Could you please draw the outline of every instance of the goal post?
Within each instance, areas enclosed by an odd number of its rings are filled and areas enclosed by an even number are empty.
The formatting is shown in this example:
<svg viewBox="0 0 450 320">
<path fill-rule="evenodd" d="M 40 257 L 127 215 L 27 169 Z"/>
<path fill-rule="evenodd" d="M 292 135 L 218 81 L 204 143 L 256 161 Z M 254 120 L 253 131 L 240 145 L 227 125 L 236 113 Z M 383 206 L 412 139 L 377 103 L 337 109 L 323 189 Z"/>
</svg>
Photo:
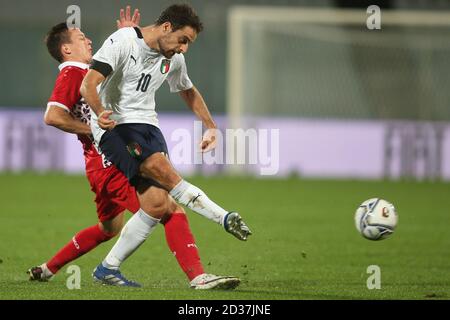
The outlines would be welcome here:
<svg viewBox="0 0 450 320">
<path fill-rule="evenodd" d="M 435 177 L 441 168 L 436 159 L 444 161 L 440 154 L 447 154 L 446 139 L 440 139 L 440 124 L 450 122 L 450 58 L 450 12 L 394 10 L 381 10 L 381 30 L 367 29 L 367 20 L 372 14 L 363 9 L 241 6 L 231 8 L 228 17 L 227 88 L 227 109 L 228 127 L 234 129 L 279 129 L 279 156 L 280 172 L 305 176 L 366 176 L 370 173 L 371 177 L 394 176 L 424 176 L 413 172 L 416 165 L 430 167 L 425 176 Z M 354 150 L 364 149 L 367 144 L 378 151 L 368 159 L 355 159 Z M 230 165 L 226 167 L 227 173 L 240 174 L 251 172 L 251 166 Z M 405 129 L 405 125 L 412 128 L 411 132 Z M 425 134 L 427 128 L 431 128 L 430 134 Z M 354 155 L 349 159 L 345 158 L 349 153 Z M 357 170 L 360 163 L 366 164 Z"/>
</svg>

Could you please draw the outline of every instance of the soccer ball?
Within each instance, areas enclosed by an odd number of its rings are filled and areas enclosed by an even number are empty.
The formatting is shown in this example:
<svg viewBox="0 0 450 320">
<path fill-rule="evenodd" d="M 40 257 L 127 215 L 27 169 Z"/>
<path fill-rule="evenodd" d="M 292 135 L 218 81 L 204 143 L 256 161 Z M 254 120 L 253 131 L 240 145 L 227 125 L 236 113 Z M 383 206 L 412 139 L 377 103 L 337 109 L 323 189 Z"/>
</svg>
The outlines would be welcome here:
<svg viewBox="0 0 450 320">
<path fill-rule="evenodd" d="M 398 222 L 398 215 L 393 205 L 385 200 L 377 198 L 373 198 L 363 202 L 356 211 L 355 216 L 355 225 L 360 234 L 365 238 L 371 240 L 380 240 L 385 239 L 391 235 L 394 231 Z"/>
</svg>

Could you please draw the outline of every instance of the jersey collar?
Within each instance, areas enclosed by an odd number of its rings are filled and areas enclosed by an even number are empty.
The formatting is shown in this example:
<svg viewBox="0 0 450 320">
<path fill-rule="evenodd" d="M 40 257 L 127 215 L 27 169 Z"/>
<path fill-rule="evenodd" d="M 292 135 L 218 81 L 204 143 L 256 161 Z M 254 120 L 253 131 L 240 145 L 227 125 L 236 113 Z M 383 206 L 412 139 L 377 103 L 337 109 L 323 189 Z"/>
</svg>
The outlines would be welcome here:
<svg viewBox="0 0 450 320">
<path fill-rule="evenodd" d="M 159 57 L 161 54 L 157 51 L 151 48 L 146 44 L 141 31 L 138 27 L 134 27 L 134 29 L 136 33 L 138 39 L 137 40 L 138 45 L 152 58 L 154 59 Z"/>
<path fill-rule="evenodd" d="M 83 69 L 88 69 L 89 67 L 89 65 L 84 63 L 72 61 L 66 61 L 58 66 L 58 67 L 60 71 L 64 68 L 68 66 L 74 66 Z"/>
</svg>

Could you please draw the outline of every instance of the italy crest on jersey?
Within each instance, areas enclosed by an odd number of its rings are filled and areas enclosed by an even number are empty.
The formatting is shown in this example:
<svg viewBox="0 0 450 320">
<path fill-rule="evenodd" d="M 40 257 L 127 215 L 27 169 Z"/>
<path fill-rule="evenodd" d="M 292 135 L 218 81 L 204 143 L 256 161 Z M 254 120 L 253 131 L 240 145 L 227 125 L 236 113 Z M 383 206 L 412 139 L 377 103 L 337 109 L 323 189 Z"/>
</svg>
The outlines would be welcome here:
<svg viewBox="0 0 450 320">
<path fill-rule="evenodd" d="M 163 59 L 161 63 L 161 65 L 160 70 L 162 74 L 166 74 L 169 70 L 170 68 L 170 64 L 171 60 L 165 59 Z"/>
</svg>

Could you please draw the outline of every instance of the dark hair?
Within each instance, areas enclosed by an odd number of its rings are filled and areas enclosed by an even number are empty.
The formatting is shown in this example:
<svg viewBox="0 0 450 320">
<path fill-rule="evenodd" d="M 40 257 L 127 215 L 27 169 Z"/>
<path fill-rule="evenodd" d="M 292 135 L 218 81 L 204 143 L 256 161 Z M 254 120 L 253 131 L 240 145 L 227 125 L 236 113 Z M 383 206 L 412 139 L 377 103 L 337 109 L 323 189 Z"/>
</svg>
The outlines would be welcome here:
<svg viewBox="0 0 450 320">
<path fill-rule="evenodd" d="M 192 27 L 198 34 L 203 30 L 203 25 L 199 18 L 192 7 L 186 4 L 177 4 L 170 6 L 163 11 L 155 23 L 157 25 L 161 25 L 166 22 L 170 22 L 172 26 L 172 30 L 175 31 L 182 28 L 186 26 Z"/>
<path fill-rule="evenodd" d="M 45 37 L 45 41 L 48 51 L 53 58 L 60 62 L 64 61 L 63 60 L 63 56 L 61 52 L 61 45 L 71 42 L 70 36 L 66 22 L 62 22 L 52 27 Z"/>
</svg>

